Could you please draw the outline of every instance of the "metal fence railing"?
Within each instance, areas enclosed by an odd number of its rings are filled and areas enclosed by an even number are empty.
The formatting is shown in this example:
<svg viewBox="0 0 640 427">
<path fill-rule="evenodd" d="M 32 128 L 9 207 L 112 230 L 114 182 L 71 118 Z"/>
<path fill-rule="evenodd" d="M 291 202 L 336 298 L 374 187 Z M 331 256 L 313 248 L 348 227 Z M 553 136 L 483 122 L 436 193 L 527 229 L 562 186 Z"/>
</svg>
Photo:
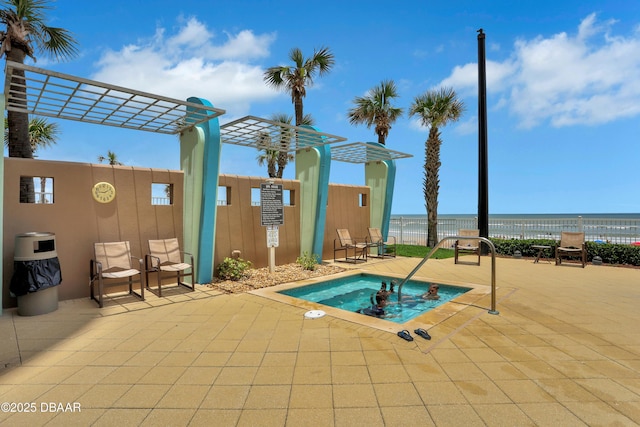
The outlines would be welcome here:
<svg viewBox="0 0 640 427">
<path fill-rule="evenodd" d="M 152 205 L 171 205 L 171 198 L 167 197 L 152 197 Z"/>
<path fill-rule="evenodd" d="M 640 241 L 640 217 L 634 218 L 585 218 L 581 216 L 561 218 L 556 217 L 514 218 L 502 218 L 489 216 L 489 237 L 493 238 L 516 239 L 546 239 L 559 240 L 562 231 L 585 231 L 585 240 L 590 241 L 624 244 L 629 244 Z M 389 226 L 389 236 L 394 236 L 399 244 L 426 245 L 427 237 L 428 222 L 426 217 L 392 217 Z M 460 218 L 442 218 L 438 220 L 438 236 L 437 241 L 448 235 L 456 235 L 460 229 L 478 229 L 478 223 L 477 218 L 462 217 Z"/>
</svg>

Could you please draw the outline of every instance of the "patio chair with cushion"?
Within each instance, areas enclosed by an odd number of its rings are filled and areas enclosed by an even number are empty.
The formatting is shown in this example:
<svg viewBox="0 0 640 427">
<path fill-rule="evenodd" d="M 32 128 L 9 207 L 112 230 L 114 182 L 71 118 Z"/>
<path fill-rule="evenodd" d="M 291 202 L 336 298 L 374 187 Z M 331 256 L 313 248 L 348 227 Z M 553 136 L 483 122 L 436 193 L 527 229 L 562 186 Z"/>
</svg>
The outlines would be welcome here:
<svg viewBox="0 0 640 427">
<path fill-rule="evenodd" d="M 167 272 L 176 273 L 177 285 L 186 287 L 194 291 L 195 289 L 193 266 L 194 262 L 193 255 L 189 253 L 181 251 L 179 245 L 177 238 L 169 238 L 171 239 L 149 240 L 149 253 L 145 257 L 145 280 L 148 289 L 149 287 L 149 273 L 157 273 L 158 292 L 158 296 L 162 297 L 162 273 Z M 186 277 L 190 277 L 191 284 L 182 282 Z M 190 269 L 190 272 L 185 272 Z"/>
<path fill-rule="evenodd" d="M 456 264 L 460 263 L 459 260 L 459 254 L 476 254 L 478 258 L 477 263 L 471 263 L 474 264 L 480 265 L 480 243 L 479 239 L 473 239 L 471 238 L 467 239 L 461 238 L 463 239 L 456 240 L 454 250 L 454 263 Z M 479 237 L 479 229 L 460 229 L 458 235 L 464 237 Z"/>
<path fill-rule="evenodd" d="M 109 280 L 109 286 L 128 284 L 129 290 L 129 294 L 132 294 L 144 301 L 144 287 L 142 277 L 142 260 L 131 255 L 130 245 L 129 241 L 124 241 L 120 242 L 94 243 L 94 259 L 90 260 L 90 297 L 97 302 L 102 309 L 103 302 L 105 279 Z M 133 284 L 135 276 L 139 276 L 138 280 L 140 283 L 140 293 L 136 293 L 133 289 Z M 97 282 L 98 294 L 96 298 L 95 291 L 96 282 Z"/>
<path fill-rule="evenodd" d="M 334 262 L 337 261 L 336 257 L 336 253 L 344 251 L 345 256 L 344 260 L 339 260 L 341 261 L 354 263 L 367 261 L 367 253 L 369 245 L 365 242 L 358 242 L 350 237 L 349 229 L 337 229 L 338 239 L 334 239 Z M 352 251 L 353 255 L 349 256 L 349 251 Z"/>
<path fill-rule="evenodd" d="M 557 247 L 555 256 L 557 265 L 561 264 L 563 258 L 579 257 L 583 268 L 585 267 L 586 263 L 587 254 L 585 242 L 585 232 L 563 232 L 561 234 L 561 239 Z"/>
<path fill-rule="evenodd" d="M 396 257 L 396 241 L 395 236 L 390 236 L 386 242 L 379 228 L 368 228 L 369 240 L 370 246 L 377 248 L 377 256 L 382 258 L 387 257 Z"/>
</svg>

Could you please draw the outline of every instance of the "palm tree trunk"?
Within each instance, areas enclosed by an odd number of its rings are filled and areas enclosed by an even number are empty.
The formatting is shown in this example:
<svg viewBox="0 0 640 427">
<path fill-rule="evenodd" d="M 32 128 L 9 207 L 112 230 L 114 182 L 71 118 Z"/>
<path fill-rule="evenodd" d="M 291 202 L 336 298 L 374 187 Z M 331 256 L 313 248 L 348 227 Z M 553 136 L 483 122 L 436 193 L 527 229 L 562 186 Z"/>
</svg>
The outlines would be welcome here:
<svg viewBox="0 0 640 427">
<path fill-rule="evenodd" d="M 277 178 L 282 178 L 284 170 L 286 166 L 287 160 L 287 153 L 285 152 L 279 151 L 278 154 L 277 161 L 278 167 L 276 175 Z"/>
<path fill-rule="evenodd" d="M 303 106 L 302 97 L 297 93 L 294 97 L 295 123 L 295 126 L 300 126 L 303 122 Z M 278 156 L 277 165 L 278 163 L 277 178 L 282 178 L 284 170 L 288 161 L 288 152 L 283 151 L 279 151 Z M 281 145 L 284 145 L 284 144 L 281 137 Z M 297 142 L 297 130 L 295 137 Z M 286 145 L 290 145 L 291 141 L 289 141 Z"/>
<path fill-rule="evenodd" d="M 44 177 L 40 177 L 40 203 L 44 204 L 45 202 L 46 204 L 46 198 L 45 194 L 46 190 L 46 178 Z"/>
<path fill-rule="evenodd" d="M 268 169 L 268 174 L 270 178 L 275 178 L 277 177 L 276 166 L 276 160 L 273 155 L 269 151 L 268 153 L 268 161 L 267 165 Z"/>
<path fill-rule="evenodd" d="M 33 153 L 29 138 L 29 121 L 28 114 L 25 113 L 8 110 L 7 117 L 9 132 L 9 157 L 33 158 Z M 22 107 L 26 107 L 26 83 L 24 70 L 14 70 L 11 80 L 11 85 L 10 90 L 15 103 Z M 25 52 L 16 47 L 7 52 L 7 60 L 19 63 L 23 63 L 26 56 Z"/>
<path fill-rule="evenodd" d="M 441 165 L 440 158 L 440 149 L 441 143 L 439 130 L 432 126 L 429 132 L 429 137 L 426 144 L 425 151 L 425 178 L 423 184 L 428 220 L 428 236 L 427 247 L 434 247 L 438 242 L 437 228 L 438 206 L 439 180 L 439 169 Z"/>
<path fill-rule="evenodd" d="M 33 152 L 29 138 L 29 121 L 28 114 L 9 110 L 7 113 L 7 117 L 9 132 L 9 144 L 8 151 L 9 157 L 29 158 L 33 158 Z M 26 106 L 25 79 L 25 75 L 23 70 L 15 70 L 11 80 L 11 86 L 10 90 L 14 93 L 13 98 L 19 106 Z M 20 201 L 23 203 L 35 203 L 35 189 L 32 177 L 20 177 Z M 26 55 L 25 52 L 18 48 L 14 48 L 7 52 L 7 60 L 23 63 Z"/>
<path fill-rule="evenodd" d="M 300 94 L 296 94 L 294 98 L 295 123 L 296 127 L 302 125 L 303 121 L 304 114 L 303 113 L 303 102 L 302 97 Z"/>
</svg>

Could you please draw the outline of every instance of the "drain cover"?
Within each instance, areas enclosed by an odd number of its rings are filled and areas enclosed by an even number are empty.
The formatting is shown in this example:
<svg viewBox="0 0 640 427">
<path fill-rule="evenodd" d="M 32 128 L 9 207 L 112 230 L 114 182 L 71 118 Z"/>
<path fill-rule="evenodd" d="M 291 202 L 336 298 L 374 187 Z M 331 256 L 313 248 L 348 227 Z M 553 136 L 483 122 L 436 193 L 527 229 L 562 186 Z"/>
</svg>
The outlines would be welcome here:
<svg viewBox="0 0 640 427">
<path fill-rule="evenodd" d="M 305 313 L 304 317 L 308 319 L 315 319 L 320 318 L 325 316 L 327 314 L 323 311 L 321 310 L 312 310 Z"/>
</svg>

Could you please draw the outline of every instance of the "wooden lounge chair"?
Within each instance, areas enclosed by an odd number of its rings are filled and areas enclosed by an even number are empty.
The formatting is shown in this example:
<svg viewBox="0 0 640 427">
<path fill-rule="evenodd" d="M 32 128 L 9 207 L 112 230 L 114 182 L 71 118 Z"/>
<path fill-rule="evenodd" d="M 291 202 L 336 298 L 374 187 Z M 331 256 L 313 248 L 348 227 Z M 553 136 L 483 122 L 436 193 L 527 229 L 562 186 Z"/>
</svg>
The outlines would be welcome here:
<svg viewBox="0 0 640 427">
<path fill-rule="evenodd" d="M 109 286 L 117 285 L 128 284 L 130 293 L 144 300 L 144 287 L 142 277 L 142 259 L 131 256 L 130 244 L 129 241 L 118 242 L 94 243 L 94 259 L 90 260 L 90 297 L 97 302 L 101 308 L 103 307 L 104 281 L 106 279 L 110 280 Z M 140 293 L 136 293 L 133 289 L 133 278 L 139 275 L 140 289 Z M 95 291 L 96 280 L 98 287 L 98 294 L 96 298 Z M 129 279 L 125 281 L 117 279 Z M 112 280 L 118 280 L 113 283 Z"/>
<path fill-rule="evenodd" d="M 369 239 L 369 243 L 371 247 L 377 247 L 377 254 L 376 256 L 381 258 L 388 257 L 396 257 L 396 241 L 395 236 L 391 236 L 387 241 L 385 241 L 379 228 L 368 228 Z"/>
<path fill-rule="evenodd" d="M 585 267 L 587 255 L 585 241 L 585 232 L 563 232 L 561 234 L 561 239 L 556 249 L 555 257 L 556 259 L 556 265 L 561 264 L 563 258 L 579 257 L 583 268 Z"/>
<path fill-rule="evenodd" d="M 477 263 L 471 263 L 474 264 L 480 265 L 480 241 L 477 239 L 462 239 L 456 240 L 455 244 L 454 255 L 454 263 L 456 264 L 460 263 L 458 257 L 459 259 L 459 254 L 476 254 L 478 258 Z M 458 235 L 460 236 L 479 237 L 479 229 L 460 229 Z"/>
<path fill-rule="evenodd" d="M 369 245 L 365 242 L 356 242 L 356 240 L 352 239 L 348 230 L 346 229 L 337 229 L 338 239 L 334 239 L 334 262 L 339 260 L 336 258 L 336 253 L 344 251 L 344 260 L 340 260 L 341 261 L 354 263 L 367 261 L 367 253 Z M 352 251 L 353 255 L 349 256 L 350 251 Z"/>
<path fill-rule="evenodd" d="M 171 272 L 176 274 L 177 281 L 177 285 L 189 288 L 193 291 L 195 290 L 194 275 L 194 260 L 192 254 L 180 251 L 179 243 L 177 238 L 169 238 L 171 239 L 153 240 L 149 240 L 148 244 L 150 253 L 145 256 L 145 280 L 148 289 L 149 287 L 149 273 L 157 273 L 158 292 L 158 296 L 162 297 L 162 272 Z M 191 277 L 191 284 L 182 281 L 187 277 Z M 191 272 L 186 273 L 187 269 Z"/>
</svg>

